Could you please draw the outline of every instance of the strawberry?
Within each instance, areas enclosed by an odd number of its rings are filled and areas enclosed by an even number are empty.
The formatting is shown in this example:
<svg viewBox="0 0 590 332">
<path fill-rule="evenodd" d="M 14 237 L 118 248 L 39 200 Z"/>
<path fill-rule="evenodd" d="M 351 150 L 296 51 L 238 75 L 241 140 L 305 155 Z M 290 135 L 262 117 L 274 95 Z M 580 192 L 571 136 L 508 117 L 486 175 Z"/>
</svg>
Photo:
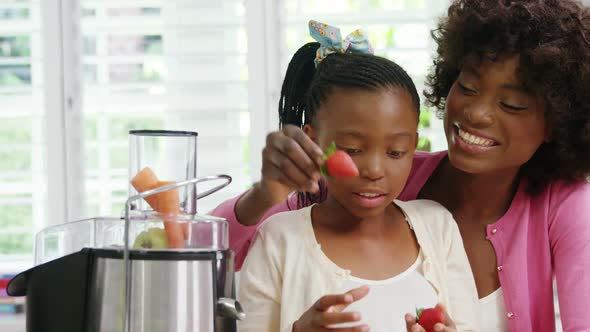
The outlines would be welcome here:
<svg viewBox="0 0 590 332">
<path fill-rule="evenodd" d="M 341 150 L 337 150 L 336 146 L 333 141 L 323 156 L 325 162 L 321 169 L 323 174 L 334 178 L 353 177 L 358 176 L 359 172 L 354 162 L 350 156 L 345 152 Z"/>
<path fill-rule="evenodd" d="M 434 332 L 434 324 L 441 323 L 446 324 L 445 314 L 442 308 L 438 307 L 423 309 L 417 309 L 416 312 L 417 316 L 416 318 L 418 323 L 428 332 Z"/>
</svg>

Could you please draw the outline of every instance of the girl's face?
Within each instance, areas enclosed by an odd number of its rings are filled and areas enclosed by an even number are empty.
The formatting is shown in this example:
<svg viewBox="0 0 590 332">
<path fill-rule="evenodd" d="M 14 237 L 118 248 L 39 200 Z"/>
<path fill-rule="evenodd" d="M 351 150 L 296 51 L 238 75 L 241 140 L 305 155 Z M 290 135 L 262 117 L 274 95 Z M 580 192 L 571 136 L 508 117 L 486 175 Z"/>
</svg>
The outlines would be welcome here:
<svg viewBox="0 0 590 332">
<path fill-rule="evenodd" d="M 382 214 L 385 209 L 400 193 L 404 187 L 412 166 L 412 159 L 417 143 L 417 133 L 418 117 L 409 93 L 400 88 L 385 88 L 374 92 L 352 88 L 335 88 L 317 112 L 311 126 L 306 124 L 304 130 L 325 151 L 332 141 L 336 146 L 350 155 L 359 169 L 359 177 L 339 179 L 326 178 L 329 189 L 329 201 L 331 197 L 356 218 L 365 218 Z"/>
<path fill-rule="evenodd" d="M 445 132 L 447 137 L 450 161 L 456 168 L 469 173 L 484 173 L 500 171 L 515 172 L 532 157 L 544 140 L 548 139 L 548 130 L 544 113 L 544 105 L 541 100 L 524 90 L 516 75 L 518 64 L 518 56 L 500 57 L 493 61 L 486 59 L 480 62 L 465 62 L 447 97 L 444 121 Z"/>
</svg>

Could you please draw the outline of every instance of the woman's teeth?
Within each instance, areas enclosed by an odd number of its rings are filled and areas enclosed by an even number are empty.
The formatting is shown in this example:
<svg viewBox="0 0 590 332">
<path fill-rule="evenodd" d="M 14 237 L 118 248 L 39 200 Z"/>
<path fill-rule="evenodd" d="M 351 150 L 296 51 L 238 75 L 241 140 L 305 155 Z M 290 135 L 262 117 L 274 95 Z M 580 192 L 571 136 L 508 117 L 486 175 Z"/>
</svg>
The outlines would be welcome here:
<svg viewBox="0 0 590 332">
<path fill-rule="evenodd" d="M 494 145 L 494 141 L 473 135 L 464 131 L 459 128 L 458 129 L 458 133 L 459 137 L 469 144 L 488 147 Z"/>
</svg>

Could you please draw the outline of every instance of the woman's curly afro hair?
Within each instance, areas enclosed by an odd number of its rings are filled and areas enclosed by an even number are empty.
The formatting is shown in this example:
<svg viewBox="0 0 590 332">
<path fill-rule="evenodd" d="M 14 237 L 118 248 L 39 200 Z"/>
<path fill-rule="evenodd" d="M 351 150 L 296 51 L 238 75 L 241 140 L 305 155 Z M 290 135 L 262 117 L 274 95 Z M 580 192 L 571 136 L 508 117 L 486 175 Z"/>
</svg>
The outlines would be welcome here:
<svg viewBox="0 0 590 332">
<path fill-rule="evenodd" d="M 428 103 L 440 112 L 444 111 L 446 98 L 459 73 L 462 62 L 467 58 L 474 57 L 480 60 L 489 55 L 519 55 L 518 77 L 528 90 L 545 101 L 547 124 L 551 130 L 550 142 L 542 144 L 533 156 L 521 169 L 521 175 L 528 179 L 528 193 L 536 194 L 554 180 L 577 181 L 585 179 L 590 174 L 590 10 L 574 0 L 459 0 L 453 2 L 448 10 L 448 15 L 442 18 L 432 35 L 438 46 L 433 68 L 427 79 L 427 89 L 424 93 Z"/>
</svg>

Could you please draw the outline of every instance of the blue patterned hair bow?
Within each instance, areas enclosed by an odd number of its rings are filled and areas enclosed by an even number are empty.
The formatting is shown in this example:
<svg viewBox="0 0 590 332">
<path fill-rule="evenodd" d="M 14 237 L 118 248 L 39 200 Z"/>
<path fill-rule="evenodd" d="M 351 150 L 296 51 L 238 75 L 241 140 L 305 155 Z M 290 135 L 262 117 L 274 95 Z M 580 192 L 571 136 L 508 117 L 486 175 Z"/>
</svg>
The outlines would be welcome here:
<svg viewBox="0 0 590 332">
<path fill-rule="evenodd" d="M 349 34 L 345 39 L 342 39 L 341 33 L 339 28 L 312 20 L 309 20 L 309 30 L 312 37 L 321 44 L 317 52 L 314 62 L 316 66 L 329 55 L 335 53 L 358 52 L 358 53 L 373 54 L 374 51 L 365 33 L 362 29 L 358 29 Z"/>
</svg>

